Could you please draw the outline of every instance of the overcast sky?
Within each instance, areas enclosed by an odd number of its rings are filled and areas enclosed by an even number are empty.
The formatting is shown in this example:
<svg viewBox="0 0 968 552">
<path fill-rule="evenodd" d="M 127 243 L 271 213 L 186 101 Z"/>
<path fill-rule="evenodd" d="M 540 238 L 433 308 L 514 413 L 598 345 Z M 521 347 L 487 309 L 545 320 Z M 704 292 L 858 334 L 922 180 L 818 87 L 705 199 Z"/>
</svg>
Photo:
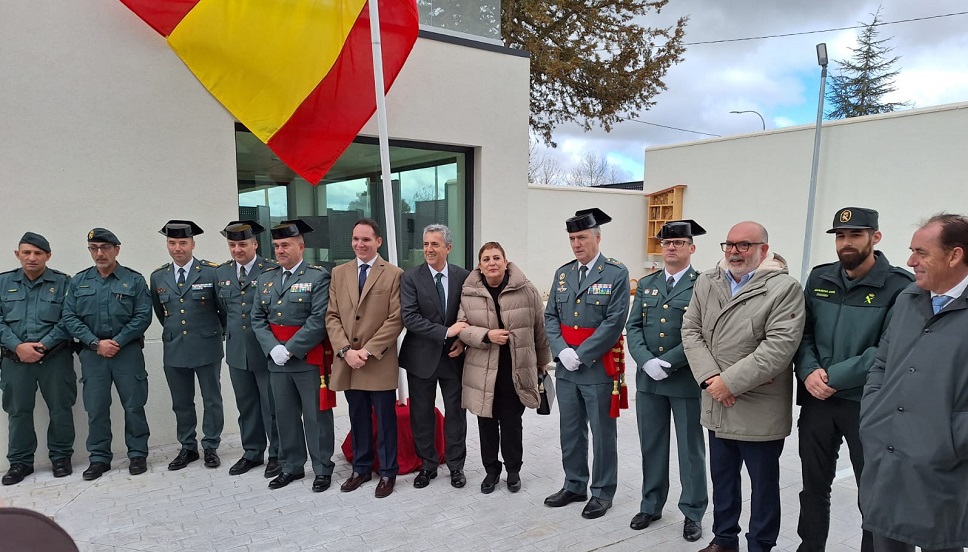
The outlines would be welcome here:
<svg viewBox="0 0 968 552">
<path fill-rule="evenodd" d="M 857 29 L 788 37 L 688 46 L 682 62 L 671 68 L 665 79 L 668 89 L 657 97 L 657 105 L 636 118 L 647 122 L 725 136 L 760 131 L 762 124 L 755 114 L 729 114 L 734 110 L 756 110 L 764 117 L 767 129 L 815 123 L 820 82 L 815 45 L 825 41 L 831 61 L 829 72 L 837 70 L 833 60 L 848 58 L 848 47 L 856 46 Z M 648 26 L 667 26 L 680 16 L 689 15 L 685 39 L 686 43 L 810 31 L 851 26 L 872 20 L 871 14 L 881 5 L 881 21 L 894 21 L 968 11 L 966 0 L 829 0 L 789 1 L 739 0 L 671 0 L 660 15 L 647 18 Z M 894 37 L 889 41 L 899 59 L 898 91 L 888 100 L 913 102 L 914 108 L 968 101 L 968 14 L 933 19 L 880 26 L 880 38 Z M 645 147 L 699 140 L 707 136 L 625 121 L 606 133 L 600 129 L 586 133 L 575 126 L 561 126 L 554 133 L 559 148 L 550 151 L 567 169 L 588 150 L 605 156 L 624 179 L 642 180 Z"/>
</svg>

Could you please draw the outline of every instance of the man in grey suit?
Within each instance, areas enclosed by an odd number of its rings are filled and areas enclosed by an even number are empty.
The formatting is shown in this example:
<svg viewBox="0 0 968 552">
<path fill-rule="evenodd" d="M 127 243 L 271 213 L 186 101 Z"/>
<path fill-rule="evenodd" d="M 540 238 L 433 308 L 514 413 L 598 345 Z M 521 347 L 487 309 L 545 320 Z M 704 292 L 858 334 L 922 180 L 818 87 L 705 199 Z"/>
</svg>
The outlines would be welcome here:
<svg viewBox="0 0 968 552">
<path fill-rule="evenodd" d="M 467 324 L 457 322 L 462 285 L 470 272 L 447 261 L 452 247 L 452 233 L 446 225 L 432 223 L 422 231 L 425 263 L 404 272 L 401 283 L 401 306 L 404 325 L 407 330 L 400 353 L 400 364 L 407 372 L 410 395 L 410 420 L 416 452 L 422 461 L 422 468 L 414 480 L 415 488 L 425 488 L 437 475 L 440 455 L 435 446 L 436 424 L 435 407 L 436 389 L 439 384 L 445 409 L 446 462 L 450 472 L 452 487 L 465 487 L 466 479 L 463 469 L 466 453 L 466 411 L 461 406 L 462 374 L 464 345 L 456 337 Z"/>
<path fill-rule="evenodd" d="M 326 337 L 325 317 L 329 303 L 330 273 L 323 268 L 306 263 L 303 258 L 305 247 L 303 235 L 314 230 L 306 222 L 298 220 L 284 221 L 270 230 L 279 267 L 262 272 L 255 287 L 259 298 L 251 311 L 253 330 L 267 360 L 278 426 L 280 455 L 283 465 L 283 471 L 268 484 L 270 489 L 279 489 L 303 477 L 308 452 L 315 475 L 312 492 L 322 492 L 330 487 L 334 464 L 332 460 L 335 440 L 333 412 L 331 408 L 320 410 L 321 373 L 324 360 L 322 343 Z"/>
<path fill-rule="evenodd" d="M 278 434 L 266 355 L 253 332 L 251 314 L 252 304 L 258 297 L 256 281 L 262 272 L 277 267 L 276 263 L 257 254 L 259 244 L 256 236 L 264 231 L 264 227 L 251 220 L 230 222 L 221 233 L 227 240 L 232 259 L 220 265 L 217 269 L 219 300 L 227 315 L 226 342 L 226 358 L 239 412 L 239 423 L 244 454 L 229 470 L 229 475 L 241 475 L 261 464 L 268 445 L 268 459 L 265 470 L 265 478 L 271 478 L 281 474 L 282 467 L 278 460 Z"/>
<path fill-rule="evenodd" d="M 162 327 L 164 369 L 172 397 L 172 408 L 176 418 L 176 433 L 182 448 L 176 458 L 169 463 L 168 470 L 180 470 L 199 458 L 196 436 L 197 417 L 194 402 L 196 377 L 199 383 L 204 410 L 202 427 L 203 433 L 204 465 L 212 469 L 221 465 L 217 453 L 224 420 L 220 381 L 221 361 L 223 357 L 222 338 L 225 329 L 226 317 L 217 299 L 216 264 L 194 259 L 195 236 L 204 232 L 193 221 L 171 220 L 158 232 L 166 236 L 167 248 L 172 261 L 155 270 L 150 277 L 150 291 L 154 311 Z"/>
</svg>

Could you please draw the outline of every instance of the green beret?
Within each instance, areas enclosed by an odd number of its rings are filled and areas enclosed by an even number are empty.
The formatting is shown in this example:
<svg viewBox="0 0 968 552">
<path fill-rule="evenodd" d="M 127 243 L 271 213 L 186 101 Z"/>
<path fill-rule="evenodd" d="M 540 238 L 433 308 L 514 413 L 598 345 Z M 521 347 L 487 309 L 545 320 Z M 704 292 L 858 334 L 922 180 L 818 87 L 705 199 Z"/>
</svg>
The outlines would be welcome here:
<svg viewBox="0 0 968 552">
<path fill-rule="evenodd" d="M 47 239 L 42 235 L 28 231 L 23 236 L 18 244 L 27 244 L 32 245 L 40 249 L 46 253 L 51 253 L 50 245 Z"/>
<path fill-rule="evenodd" d="M 118 246 L 121 244 L 120 242 L 114 233 L 104 228 L 95 228 L 88 232 L 87 241 L 90 242 L 98 242 L 109 243 Z"/>
</svg>

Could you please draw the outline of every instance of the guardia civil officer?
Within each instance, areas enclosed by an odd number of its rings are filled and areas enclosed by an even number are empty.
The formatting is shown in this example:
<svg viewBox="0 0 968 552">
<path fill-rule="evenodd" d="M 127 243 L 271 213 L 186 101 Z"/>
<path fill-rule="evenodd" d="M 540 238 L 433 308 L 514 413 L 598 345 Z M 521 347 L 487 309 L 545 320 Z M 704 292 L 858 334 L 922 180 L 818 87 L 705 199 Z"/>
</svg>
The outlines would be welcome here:
<svg viewBox="0 0 968 552">
<path fill-rule="evenodd" d="M 803 488 L 799 495 L 800 507 L 798 530 L 801 541 L 798 552 L 821 552 L 825 549 L 829 528 L 830 494 L 836 471 L 841 441 L 846 441 L 855 478 L 859 484 L 864 463 L 864 457 L 859 436 L 860 401 L 878 345 L 890 322 L 895 300 L 914 279 L 905 269 L 893 266 L 881 252 L 874 249 L 882 237 L 878 227 L 878 212 L 872 209 L 849 207 L 836 211 L 829 234 L 834 234 L 838 261 L 813 267 L 805 285 L 806 322 L 802 340 L 794 359 L 798 384 L 798 402 L 801 406 L 798 426 Z M 873 551 L 872 534 L 864 530 L 860 547 L 862 552 Z"/>
<path fill-rule="evenodd" d="M 76 401 L 77 389 L 70 344 L 71 338 L 61 324 L 62 308 L 70 278 L 66 274 L 47 267 L 52 252 L 48 240 L 39 234 L 26 231 L 14 253 L 22 267 L 0 274 L 0 342 L 3 358 L 0 364 L 0 387 L 3 391 L 3 410 L 8 414 L 8 445 L 7 458 L 11 468 L 2 479 L 2 485 L 14 485 L 32 473 L 37 441 L 34 425 L 34 407 L 38 387 L 49 411 L 47 441 L 54 477 L 64 477 L 72 473 L 71 461 L 75 435 L 72 408 Z"/>
<path fill-rule="evenodd" d="M 333 412 L 331 408 L 320 409 L 321 368 L 324 357 L 322 343 L 326 336 L 325 318 L 329 300 L 330 273 L 323 268 L 306 263 L 304 259 L 305 242 L 303 236 L 313 230 L 309 224 L 299 219 L 284 221 L 270 230 L 279 267 L 266 269 L 259 276 L 255 288 L 260 295 L 251 312 L 253 329 L 267 360 L 279 434 L 280 459 L 283 465 L 282 472 L 268 484 L 270 489 L 279 489 L 304 476 L 308 450 L 315 476 L 311 490 L 321 493 L 330 487 L 334 464 L 332 460 L 335 443 Z"/>
<path fill-rule="evenodd" d="M 692 220 L 667 222 L 657 235 L 662 249 L 664 268 L 639 280 L 627 328 L 628 348 L 639 369 L 636 373 L 636 415 L 642 458 L 643 485 L 639 512 L 631 519 L 630 528 L 637 530 L 644 529 L 660 518 L 669 492 L 670 414 L 674 417 L 681 489 L 678 506 L 684 517 L 683 538 L 691 543 L 702 537 L 701 521 L 708 505 L 705 464 L 705 443 L 700 422 L 700 387 L 693 377 L 682 346 L 681 333 L 682 320 L 692 296 L 693 284 L 698 275 L 691 265 L 691 257 L 695 250 L 693 238 L 707 232 Z"/>
<path fill-rule="evenodd" d="M 144 410 L 148 394 L 148 384 L 143 351 L 145 332 L 151 321 L 151 302 L 144 276 L 119 264 L 116 259 L 120 251 L 120 242 L 114 233 L 104 228 L 94 228 L 87 234 L 88 248 L 95 265 L 76 274 L 71 280 L 64 305 L 63 325 L 83 347 L 79 354 L 81 365 L 82 397 L 88 416 L 89 431 L 87 443 L 91 464 L 83 474 L 84 480 L 94 480 L 110 469 L 112 460 L 110 408 L 112 382 L 116 387 L 125 415 L 125 435 L 130 474 L 137 475 L 146 472 L 149 430 Z"/>
<path fill-rule="evenodd" d="M 557 395 L 560 413 L 560 438 L 565 481 L 561 490 L 545 499 L 545 506 L 560 507 L 573 502 L 586 500 L 589 483 L 588 458 L 588 428 L 592 431 L 594 457 L 591 472 L 591 496 L 582 512 L 583 518 L 592 519 L 603 516 L 611 506 L 617 485 L 617 420 L 611 416 L 612 393 L 623 364 L 608 362 L 607 358 L 621 337 L 628 314 L 629 302 L 629 273 L 624 264 L 600 254 L 601 225 L 613 220 L 607 214 L 595 208 L 579 211 L 565 222 L 575 259 L 557 269 L 545 313 L 546 331 L 556 363 Z"/>
<path fill-rule="evenodd" d="M 168 470 L 180 470 L 199 458 L 196 432 L 197 418 L 194 400 L 196 377 L 201 391 L 203 406 L 202 441 L 205 467 L 214 468 L 221 464 L 217 453 L 224 422 L 223 406 L 220 383 L 221 361 L 223 357 L 222 341 L 226 320 L 225 312 L 217 298 L 216 264 L 193 257 L 195 245 L 194 237 L 204 232 L 193 221 L 171 220 L 158 232 L 166 237 L 166 245 L 172 261 L 156 269 L 150 276 L 150 291 L 155 314 L 163 328 L 162 338 L 165 376 L 169 385 L 176 422 L 176 433 L 181 446 L 180 452 L 168 465 Z"/>
<path fill-rule="evenodd" d="M 251 220 L 230 222 L 221 232 L 227 240 L 232 259 L 220 265 L 217 270 L 219 300 L 227 315 L 226 338 L 226 358 L 239 412 L 239 423 L 244 454 L 229 470 L 229 475 L 240 475 L 262 464 L 268 446 L 268 459 L 264 475 L 268 478 L 277 476 L 283 470 L 278 460 L 278 434 L 266 355 L 263 351 L 252 329 L 251 308 L 259 296 L 256 282 L 261 272 L 278 267 L 276 262 L 258 256 L 258 235 L 265 231 L 262 226 Z"/>
</svg>

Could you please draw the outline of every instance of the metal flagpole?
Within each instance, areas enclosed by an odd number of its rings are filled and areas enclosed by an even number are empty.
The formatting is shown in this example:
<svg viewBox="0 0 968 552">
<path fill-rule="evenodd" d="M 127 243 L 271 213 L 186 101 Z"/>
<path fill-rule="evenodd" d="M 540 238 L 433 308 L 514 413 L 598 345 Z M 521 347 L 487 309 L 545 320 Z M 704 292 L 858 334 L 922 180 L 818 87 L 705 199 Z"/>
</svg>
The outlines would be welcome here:
<svg viewBox="0 0 968 552">
<path fill-rule="evenodd" d="M 374 76 L 379 138 L 379 150 L 380 154 L 385 216 L 385 229 L 388 255 L 390 264 L 398 265 L 398 259 L 393 194 L 391 178 L 388 141 L 388 129 L 386 113 L 383 63 L 378 0 L 368 0 L 369 9 L 373 57 Z"/>
<path fill-rule="evenodd" d="M 399 266 L 398 259 L 393 193 L 392 187 L 388 140 L 388 127 L 386 113 L 384 76 L 378 0 L 368 0 L 369 9 L 376 104 L 377 108 L 376 112 L 377 116 L 385 217 L 385 229 L 388 259 L 391 264 Z M 404 404 L 409 395 L 405 369 L 398 368 L 398 380 L 397 401 Z M 402 334 L 398 339 L 398 349 L 402 340 Z"/>
</svg>

